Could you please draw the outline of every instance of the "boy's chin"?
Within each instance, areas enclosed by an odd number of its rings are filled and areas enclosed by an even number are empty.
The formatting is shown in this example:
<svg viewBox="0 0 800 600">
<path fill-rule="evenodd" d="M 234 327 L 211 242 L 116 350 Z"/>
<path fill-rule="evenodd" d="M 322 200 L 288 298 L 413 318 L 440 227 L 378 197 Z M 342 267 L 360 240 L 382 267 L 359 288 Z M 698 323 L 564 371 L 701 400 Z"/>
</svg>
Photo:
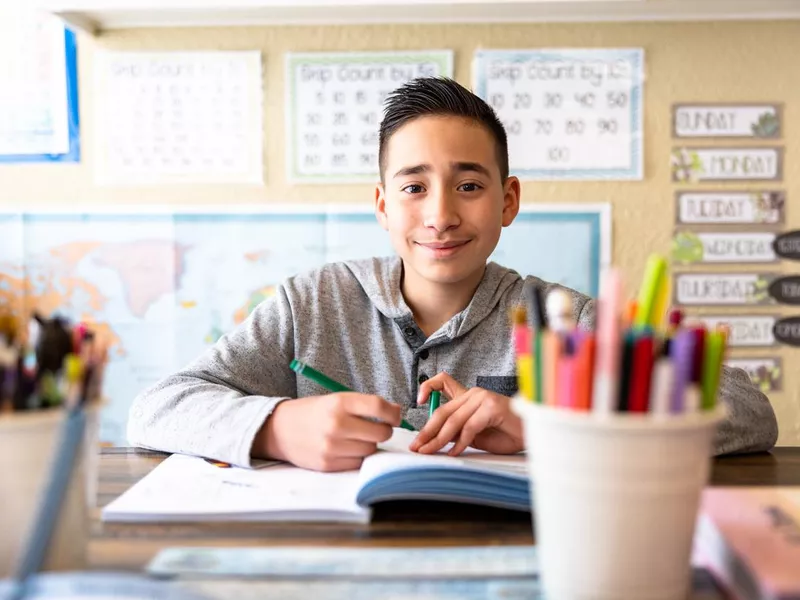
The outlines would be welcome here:
<svg viewBox="0 0 800 600">
<path fill-rule="evenodd" d="M 419 275 L 423 279 L 431 283 L 446 285 L 452 285 L 460 283 L 468 279 L 475 272 L 478 267 L 474 266 L 453 264 L 441 265 L 435 265 L 426 264 L 422 265 L 414 265 L 414 269 Z"/>
</svg>

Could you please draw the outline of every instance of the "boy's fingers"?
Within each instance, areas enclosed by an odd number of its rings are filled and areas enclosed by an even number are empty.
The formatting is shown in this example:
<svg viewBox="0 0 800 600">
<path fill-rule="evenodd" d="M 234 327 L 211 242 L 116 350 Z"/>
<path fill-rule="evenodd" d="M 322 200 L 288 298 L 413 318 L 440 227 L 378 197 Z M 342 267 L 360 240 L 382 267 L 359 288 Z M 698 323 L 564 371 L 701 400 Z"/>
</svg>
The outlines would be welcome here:
<svg viewBox="0 0 800 600">
<path fill-rule="evenodd" d="M 454 401 L 449 402 L 443 405 L 438 409 L 419 432 L 409 447 L 412 451 L 416 451 L 423 445 L 427 443 L 436 436 L 441 428 L 447 420 L 449 416 L 453 413 L 462 405 L 465 400 L 464 395 L 462 397 Z"/>
<path fill-rule="evenodd" d="M 460 434 L 463 427 L 480 405 L 474 398 L 467 400 L 459 406 L 457 410 L 452 413 L 441 427 L 436 435 L 426 443 L 422 444 L 417 450 L 421 453 L 433 453 L 438 451 L 448 443 L 456 439 Z"/>
<path fill-rule="evenodd" d="M 375 444 L 388 440 L 392 435 L 393 431 L 392 426 L 386 423 L 370 421 L 362 417 L 351 415 L 346 415 L 342 420 L 342 426 L 340 438 L 349 440 L 367 442 Z"/>
<path fill-rule="evenodd" d="M 446 372 L 441 372 L 422 383 L 418 391 L 417 404 L 426 404 L 432 391 L 441 391 L 449 400 L 453 400 L 468 390 Z"/>
<path fill-rule="evenodd" d="M 451 456 L 456 456 L 460 454 L 473 442 L 475 438 L 481 431 L 485 430 L 489 422 L 489 412 L 487 408 L 482 405 L 475 411 L 463 426 L 457 439 L 454 445 L 448 453 Z"/>
<path fill-rule="evenodd" d="M 402 410 L 400 406 L 389 402 L 379 396 L 353 393 L 354 394 L 342 394 L 344 401 L 343 406 L 349 414 L 363 417 L 376 419 L 395 427 L 400 425 Z"/>
</svg>

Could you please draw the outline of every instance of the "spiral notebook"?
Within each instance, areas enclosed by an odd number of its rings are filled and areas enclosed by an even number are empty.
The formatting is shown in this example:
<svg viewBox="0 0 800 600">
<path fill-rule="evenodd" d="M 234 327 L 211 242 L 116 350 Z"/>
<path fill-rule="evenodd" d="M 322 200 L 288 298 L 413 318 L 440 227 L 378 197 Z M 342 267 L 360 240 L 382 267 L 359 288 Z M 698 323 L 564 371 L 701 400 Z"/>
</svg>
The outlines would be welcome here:
<svg viewBox="0 0 800 600">
<path fill-rule="evenodd" d="M 530 511 L 529 482 L 524 455 L 500 456 L 469 449 L 459 457 L 450 457 L 445 454 L 421 455 L 406 450 L 416 433 L 397 428 L 389 442 L 380 445 L 380 451 L 366 458 L 360 470 L 337 473 L 323 473 L 302 469 L 283 463 L 271 464 L 259 469 L 223 468 L 201 458 L 175 454 L 166 459 L 150 473 L 102 510 L 102 519 L 109 522 L 273 521 L 301 521 L 366 522 L 370 521 L 372 504 L 390 500 L 417 500 L 450 501 Z"/>
</svg>

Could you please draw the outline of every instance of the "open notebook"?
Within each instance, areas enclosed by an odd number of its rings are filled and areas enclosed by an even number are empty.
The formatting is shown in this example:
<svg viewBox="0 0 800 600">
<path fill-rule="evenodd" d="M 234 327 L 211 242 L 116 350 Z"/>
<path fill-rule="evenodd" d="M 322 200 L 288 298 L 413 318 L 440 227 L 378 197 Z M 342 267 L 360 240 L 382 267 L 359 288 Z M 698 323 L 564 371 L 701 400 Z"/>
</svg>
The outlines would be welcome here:
<svg viewBox="0 0 800 600">
<path fill-rule="evenodd" d="M 435 455 L 420 455 L 406 450 L 416 433 L 397 428 L 391 439 L 380 446 L 381 451 L 365 459 L 360 470 L 340 473 L 318 473 L 279 463 L 258 469 L 220 468 L 200 458 L 181 455 L 172 455 L 103 510 L 103 521 L 143 522 L 148 521 L 318 521 L 369 522 L 372 504 L 387 500 L 418 499 L 443 500 L 488 505 L 526 511 L 530 510 L 529 484 L 524 455 L 500 456 L 469 449 L 459 457 L 450 457 L 442 453 Z"/>
</svg>

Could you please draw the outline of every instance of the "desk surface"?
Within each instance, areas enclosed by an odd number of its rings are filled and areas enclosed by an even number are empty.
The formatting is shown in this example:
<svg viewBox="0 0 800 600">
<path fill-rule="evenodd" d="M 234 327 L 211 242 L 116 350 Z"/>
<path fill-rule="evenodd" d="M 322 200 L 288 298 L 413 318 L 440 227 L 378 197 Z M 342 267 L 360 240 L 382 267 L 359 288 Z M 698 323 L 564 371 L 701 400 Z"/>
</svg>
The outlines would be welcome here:
<svg viewBox="0 0 800 600">
<path fill-rule="evenodd" d="M 99 510 L 148 473 L 168 455 L 159 453 L 123 448 L 103 449 L 100 464 L 97 508 L 93 518 L 89 560 L 91 567 L 101 569 L 141 570 L 161 548 L 172 546 L 250 546 L 313 545 L 368 546 L 429 546 L 527 544 L 534 542 L 529 514 L 459 504 L 401 503 L 377 506 L 370 525 L 336 524 L 257 523 L 127 524 L 99 522 Z M 714 460 L 710 482 L 715 486 L 752 486 L 800 485 L 800 448 L 778 448 L 769 453 L 718 458 Z"/>
</svg>

